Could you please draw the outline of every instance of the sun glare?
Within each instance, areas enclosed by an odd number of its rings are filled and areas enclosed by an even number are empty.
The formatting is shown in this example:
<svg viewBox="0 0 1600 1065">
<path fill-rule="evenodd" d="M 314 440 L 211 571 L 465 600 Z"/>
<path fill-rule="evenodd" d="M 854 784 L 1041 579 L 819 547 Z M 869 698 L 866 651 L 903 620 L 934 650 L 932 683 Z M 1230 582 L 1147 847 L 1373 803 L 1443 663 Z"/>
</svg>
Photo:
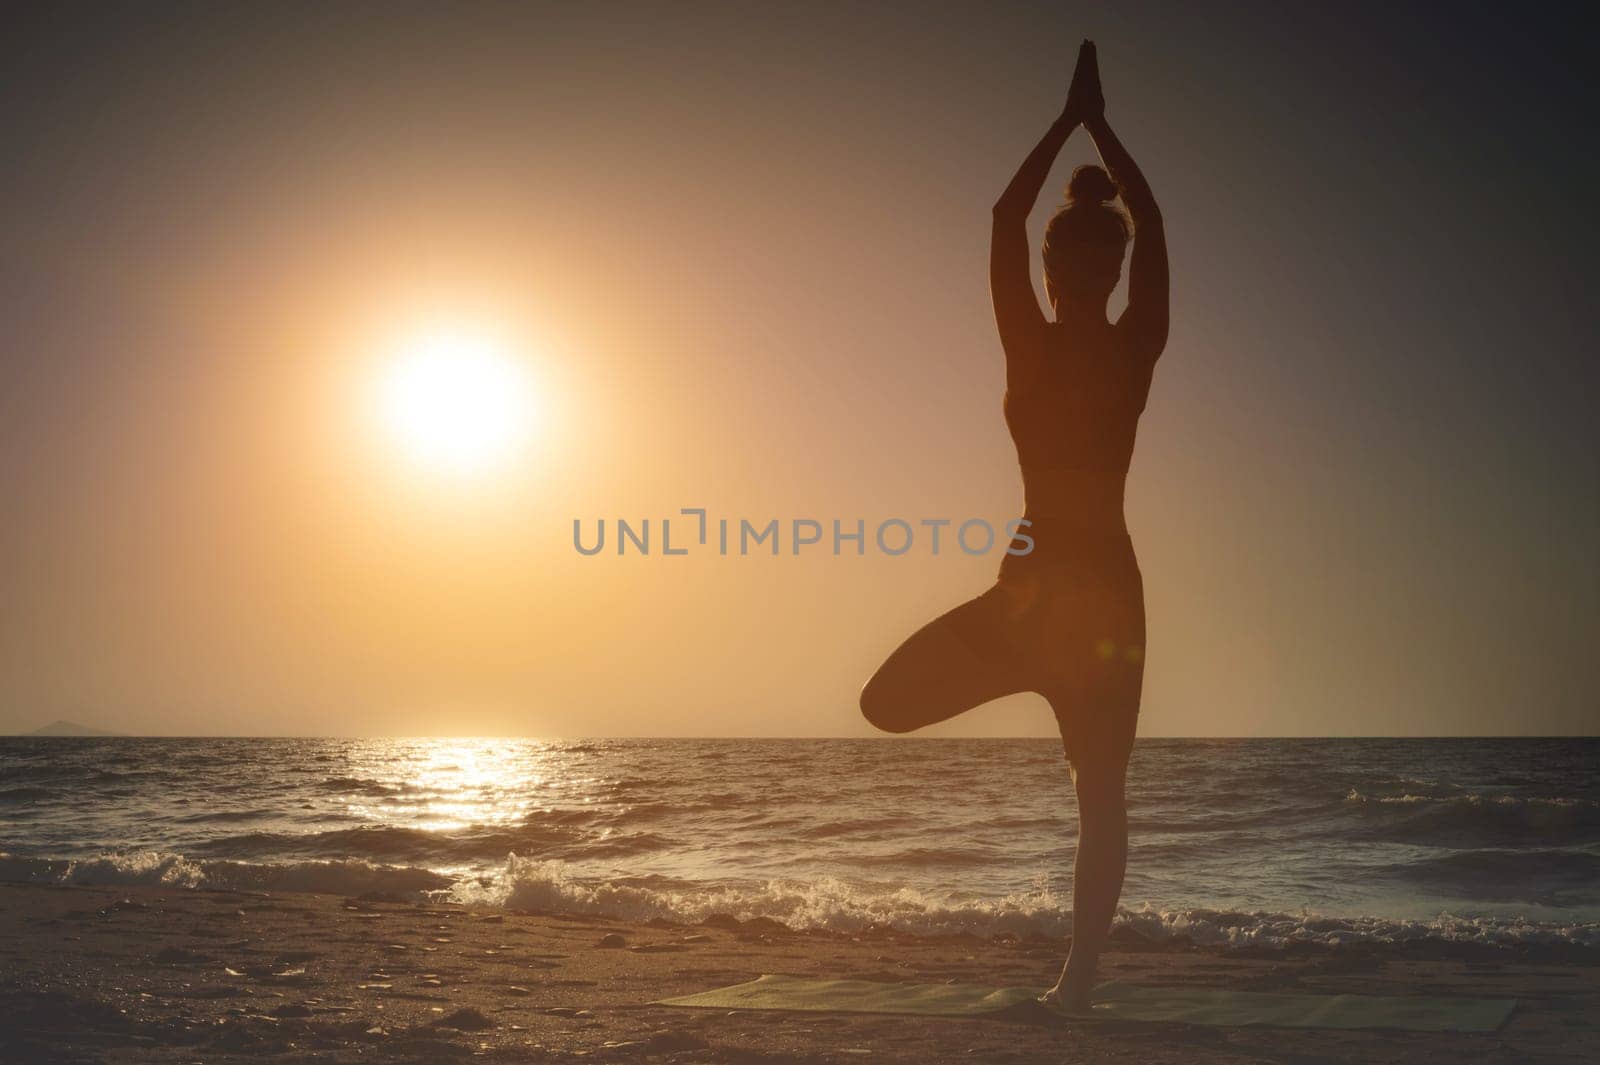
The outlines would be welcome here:
<svg viewBox="0 0 1600 1065">
<path fill-rule="evenodd" d="M 381 378 L 380 408 L 383 420 L 399 446 L 420 466 L 460 474 L 476 472 L 509 459 L 526 439 L 532 427 L 533 397 L 526 366 L 495 335 L 461 327 L 420 332 L 406 338 L 394 351 Z"/>
</svg>

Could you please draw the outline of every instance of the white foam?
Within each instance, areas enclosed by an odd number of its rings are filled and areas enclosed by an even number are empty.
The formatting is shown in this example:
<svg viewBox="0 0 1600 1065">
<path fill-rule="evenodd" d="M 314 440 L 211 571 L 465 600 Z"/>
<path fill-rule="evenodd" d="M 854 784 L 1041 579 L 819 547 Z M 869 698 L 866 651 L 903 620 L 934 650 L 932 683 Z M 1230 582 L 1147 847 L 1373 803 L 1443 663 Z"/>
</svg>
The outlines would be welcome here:
<svg viewBox="0 0 1600 1065">
<path fill-rule="evenodd" d="M 723 885 L 678 889 L 601 882 L 573 877 L 566 863 L 556 860 L 538 860 L 509 855 L 505 866 L 495 874 L 462 880 L 451 892 L 456 900 L 469 905 L 603 914 L 633 920 L 661 918 L 692 924 L 713 915 L 728 915 L 744 920 L 756 917 L 772 918 L 793 927 L 856 931 L 873 926 L 891 926 L 919 934 L 1025 932 L 1064 933 L 1070 926 L 1070 913 L 1044 880 L 1033 891 L 991 900 L 937 899 L 909 886 L 889 891 L 862 890 L 834 877 L 801 882 L 772 880 L 753 886 Z"/>
<path fill-rule="evenodd" d="M 1346 796 L 1346 801 L 1361 804 L 1372 802 L 1383 804 L 1440 804 L 1474 806 L 1493 805 L 1503 807 L 1539 807 L 1543 806 L 1565 808 L 1593 809 L 1600 806 L 1596 801 L 1570 797 L 1520 796 L 1487 796 L 1476 793 L 1468 793 L 1452 795 L 1437 795 L 1404 793 L 1397 795 L 1369 796 L 1352 788 Z"/>
<path fill-rule="evenodd" d="M 1160 910 L 1149 907 L 1120 913 L 1117 923 L 1153 940 L 1185 939 L 1200 945 L 1234 948 L 1278 948 L 1298 944 L 1338 946 L 1356 943 L 1396 944 L 1432 941 L 1500 946 L 1571 945 L 1600 948 L 1600 923 L 1538 923 L 1519 918 L 1467 918 L 1444 913 L 1428 920 L 1402 920 L 1371 916 L 1337 917 L 1306 913 L 1230 912 L 1199 909 Z"/>
<path fill-rule="evenodd" d="M 803 882 L 769 881 L 757 887 L 719 886 L 686 890 L 601 882 L 573 877 L 565 863 L 511 857 L 499 872 L 458 882 L 450 894 L 459 902 L 476 906 L 602 914 L 632 920 L 659 918 L 692 924 L 718 913 L 742 919 L 768 916 L 794 928 L 854 932 L 873 926 L 887 926 L 917 934 L 1071 934 L 1070 900 L 1057 894 L 1044 877 L 1029 892 L 982 900 L 940 898 L 908 887 L 890 891 L 863 889 L 834 878 Z M 1235 949 L 1258 948 L 1277 949 L 1298 944 L 1337 946 L 1358 943 L 1391 944 L 1426 941 L 1504 946 L 1557 945 L 1600 947 L 1600 923 L 1540 923 L 1517 918 L 1469 918 L 1443 913 L 1430 920 L 1401 920 L 1372 916 L 1338 917 L 1308 913 L 1230 912 L 1195 908 L 1159 909 L 1148 907 L 1120 911 L 1115 926 L 1154 941 L 1185 939 L 1199 945 Z"/>
<path fill-rule="evenodd" d="M 1029 891 L 988 899 L 941 896 L 911 888 L 867 888 L 836 879 L 672 887 L 578 876 L 566 862 L 509 856 L 499 870 L 457 879 L 424 868 L 381 865 L 358 860 L 265 864 L 195 860 L 167 852 L 118 853 L 73 860 L 18 857 L 0 852 L 0 880 L 66 884 L 155 885 L 179 888 L 244 889 L 353 895 L 380 891 L 420 900 L 441 895 L 472 907 L 596 914 L 637 921 L 661 918 L 691 925 L 714 915 L 775 919 L 793 928 L 851 933 L 874 927 L 890 927 L 913 934 L 1066 935 L 1072 930 L 1069 902 L 1042 876 Z M 1562 946 L 1600 948 L 1600 922 L 1535 922 L 1517 918 L 1460 917 L 1446 913 L 1424 920 L 1146 907 L 1120 911 L 1115 926 L 1153 941 L 1181 940 L 1223 949 L 1276 949 L 1296 945 L 1402 944 L 1432 941 L 1509 947 Z"/>
<path fill-rule="evenodd" d="M 277 864 L 224 861 L 198 861 L 165 851 L 111 853 L 84 859 L 23 858 L 0 852 L 0 881 L 97 885 L 144 885 L 202 889 L 262 890 L 355 895 L 376 891 L 417 896 L 449 887 L 453 878 L 423 868 L 382 865 L 362 860 L 304 861 Z"/>
</svg>

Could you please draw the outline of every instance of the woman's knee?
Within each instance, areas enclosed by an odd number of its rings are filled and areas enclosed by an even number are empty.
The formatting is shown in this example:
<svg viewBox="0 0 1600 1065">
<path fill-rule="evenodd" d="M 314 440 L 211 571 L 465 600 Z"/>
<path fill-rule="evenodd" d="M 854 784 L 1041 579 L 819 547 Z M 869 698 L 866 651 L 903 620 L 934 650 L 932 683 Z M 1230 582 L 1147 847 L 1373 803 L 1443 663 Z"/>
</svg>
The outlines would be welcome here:
<svg viewBox="0 0 1600 1065">
<path fill-rule="evenodd" d="M 1107 761 L 1075 764 L 1073 768 L 1073 780 L 1081 818 L 1084 823 L 1104 823 L 1113 825 L 1126 820 L 1126 767 L 1124 763 Z"/>
<path fill-rule="evenodd" d="M 925 625 L 892 652 L 860 692 L 859 704 L 864 717 L 877 728 L 892 733 L 907 733 L 947 719 L 988 700 L 1020 690 L 1009 673 L 973 650 L 958 630 L 983 629 L 991 625 L 997 599 L 988 592 Z"/>
<path fill-rule="evenodd" d="M 892 733 L 904 733 L 912 731 L 915 726 L 908 724 L 904 698 L 885 679 L 881 670 L 863 686 L 859 698 L 860 709 L 865 719 L 877 729 Z"/>
</svg>

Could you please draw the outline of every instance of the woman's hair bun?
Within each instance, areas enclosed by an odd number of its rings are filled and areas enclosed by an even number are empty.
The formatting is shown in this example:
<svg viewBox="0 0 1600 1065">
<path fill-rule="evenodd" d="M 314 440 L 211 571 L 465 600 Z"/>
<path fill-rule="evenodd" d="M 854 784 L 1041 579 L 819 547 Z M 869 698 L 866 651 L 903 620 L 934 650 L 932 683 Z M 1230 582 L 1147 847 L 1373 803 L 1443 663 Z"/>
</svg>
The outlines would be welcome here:
<svg viewBox="0 0 1600 1065">
<path fill-rule="evenodd" d="M 1073 172 L 1067 186 L 1067 200 L 1069 204 L 1098 204 L 1109 203 L 1117 197 L 1117 188 L 1105 170 L 1099 166 L 1090 164 L 1077 167 Z"/>
</svg>

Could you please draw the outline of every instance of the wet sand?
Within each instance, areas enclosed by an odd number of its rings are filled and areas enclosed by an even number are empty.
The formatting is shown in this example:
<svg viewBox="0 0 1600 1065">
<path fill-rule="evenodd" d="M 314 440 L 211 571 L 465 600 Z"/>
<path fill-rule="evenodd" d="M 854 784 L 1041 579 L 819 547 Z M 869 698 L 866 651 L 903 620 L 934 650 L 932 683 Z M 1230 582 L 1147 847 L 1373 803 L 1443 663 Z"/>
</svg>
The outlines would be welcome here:
<svg viewBox="0 0 1600 1065">
<path fill-rule="evenodd" d="M 974 1019 L 688 1010 L 647 1005 L 651 1000 L 742 982 L 762 973 L 997 985 L 1049 984 L 1067 946 L 1060 940 L 794 932 L 772 921 L 716 918 L 696 927 L 545 913 L 487 912 L 386 898 L 0 884 L 0 1062 L 404 1061 L 908 1062 L 1332 1063 L 1585 1062 L 1600 1060 L 1600 952 L 1550 948 L 1511 950 L 1478 946 L 1354 947 L 1242 953 L 1121 937 L 1104 962 L 1106 979 L 1266 990 L 1516 997 L 1522 1003 L 1505 1028 L 1493 1034 L 1440 1034 L 1118 1024 L 1039 1017 Z"/>
</svg>

